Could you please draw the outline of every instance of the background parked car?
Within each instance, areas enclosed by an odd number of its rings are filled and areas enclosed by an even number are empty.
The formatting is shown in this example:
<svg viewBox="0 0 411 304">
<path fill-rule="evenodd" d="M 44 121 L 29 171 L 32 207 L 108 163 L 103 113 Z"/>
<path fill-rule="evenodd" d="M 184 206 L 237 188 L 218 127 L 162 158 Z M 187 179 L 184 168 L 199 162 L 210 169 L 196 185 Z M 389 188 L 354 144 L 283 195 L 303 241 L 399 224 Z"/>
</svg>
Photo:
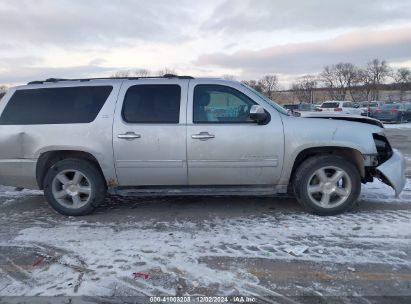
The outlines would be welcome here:
<svg viewBox="0 0 411 304">
<path fill-rule="evenodd" d="M 285 109 L 299 112 L 302 111 L 316 111 L 316 108 L 314 104 L 308 103 L 301 103 L 299 104 L 287 104 L 282 106 L 285 108 Z"/>
<path fill-rule="evenodd" d="M 409 103 L 405 103 L 405 106 L 404 104 L 406 112 L 405 113 L 405 117 L 406 121 L 411 121 L 411 102 L 407 102 Z"/>
<path fill-rule="evenodd" d="M 386 122 L 394 122 L 399 123 L 406 122 L 407 120 L 406 113 L 407 111 L 405 105 L 400 103 L 395 103 L 397 104 L 387 104 L 383 105 L 381 109 L 377 110 L 376 111 L 374 115 L 375 118 L 381 121 Z"/>
<path fill-rule="evenodd" d="M 343 114 L 361 115 L 362 112 L 360 108 L 356 108 L 354 107 L 354 103 L 349 101 L 326 101 L 324 102 L 323 102 L 320 108 L 322 112 L 333 112 Z"/>
<path fill-rule="evenodd" d="M 381 110 L 381 108 L 385 103 L 381 101 L 364 101 L 366 102 L 362 102 L 360 108 L 362 111 L 361 115 L 366 116 L 372 117 L 374 116 L 376 111 L 379 110 Z"/>
</svg>

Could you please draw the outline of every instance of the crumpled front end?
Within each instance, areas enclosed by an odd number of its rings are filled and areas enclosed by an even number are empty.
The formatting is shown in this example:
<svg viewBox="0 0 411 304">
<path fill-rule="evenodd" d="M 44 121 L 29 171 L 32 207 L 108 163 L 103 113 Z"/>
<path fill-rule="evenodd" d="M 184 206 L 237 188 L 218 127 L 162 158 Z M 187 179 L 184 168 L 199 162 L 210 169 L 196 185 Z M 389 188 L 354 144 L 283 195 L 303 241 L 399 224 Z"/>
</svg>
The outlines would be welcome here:
<svg viewBox="0 0 411 304">
<path fill-rule="evenodd" d="M 382 181 L 394 189 L 397 197 L 400 195 L 405 186 L 406 182 L 406 161 L 402 154 L 398 150 L 394 149 L 391 157 L 375 169 Z"/>
<path fill-rule="evenodd" d="M 405 186 L 406 182 L 406 161 L 402 154 L 397 150 L 392 148 L 389 142 L 384 133 L 374 133 L 373 136 L 377 152 L 377 154 L 373 161 L 371 166 L 368 171 L 371 177 L 376 177 L 385 183 L 393 188 L 397 197 L 400 195 Z M 372 181 L 372 178 L 371 179 L 366 181 Z"/>
</svg>

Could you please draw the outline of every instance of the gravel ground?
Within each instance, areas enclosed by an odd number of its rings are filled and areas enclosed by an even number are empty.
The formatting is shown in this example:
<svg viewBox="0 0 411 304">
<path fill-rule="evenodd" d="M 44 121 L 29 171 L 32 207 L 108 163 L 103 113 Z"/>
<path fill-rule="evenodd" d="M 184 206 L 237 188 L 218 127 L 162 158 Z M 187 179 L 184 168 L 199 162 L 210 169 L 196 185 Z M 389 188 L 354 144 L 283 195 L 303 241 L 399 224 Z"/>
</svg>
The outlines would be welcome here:
<svg viewBox="0 0 411 304">
<path fill-rule="evenodd" d="M 0 296 L 92 296 L 86 301 L 99 302 L 99 296 L 194 295 L 222 296 L 245 295 L 256 297 L 257 302 L 312 302 L 325 301 L 360 302 L 389 302 L 404 301 L 399 296 L 411 297 L 411 179 L 400 198 L 395 198 L 393 190 L 378 181 L 364 186 L 358 205 L 352 212 L 333 217 L 320 217 L 306 214 L 293 198 L 216 197 L 210 198 L 189 197 L 124 199 L 110 198 L 95 214 L 82 218 L 65 217 L 55 213 L 46 203 L 41 192 L 25 190 L 19 192 L 7 187 L 0 187 Z M 401 150 L 411 163 L 411 129 L 391 127 L 386 130 L 393 146 Z M 327 298 L 349 296 L 355 298 Z"/>
</svg>

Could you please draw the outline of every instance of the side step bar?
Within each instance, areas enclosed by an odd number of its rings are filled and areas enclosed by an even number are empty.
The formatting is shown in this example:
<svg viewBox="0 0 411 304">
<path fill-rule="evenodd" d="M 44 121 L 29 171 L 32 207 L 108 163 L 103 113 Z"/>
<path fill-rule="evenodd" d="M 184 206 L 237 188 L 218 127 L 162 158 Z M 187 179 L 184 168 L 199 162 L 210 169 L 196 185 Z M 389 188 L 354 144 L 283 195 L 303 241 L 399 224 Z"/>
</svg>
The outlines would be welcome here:
<svg viewBox="0 0 411 304">
<path fill-rule="evenodd" d="M 191 187 L 148 187 L 120 187 L 109 189 L 109 194 L 114 195 L 127 197 L 134 196 L 140 197 L 163 196 L 275 196 L 287 194 L 287 186 L 259 186 L 255 187 L 245 186 L 237 186 L 223 187 L 219 186 L 211 187 L 200 187 L 195 186 Z"/>
</svg>

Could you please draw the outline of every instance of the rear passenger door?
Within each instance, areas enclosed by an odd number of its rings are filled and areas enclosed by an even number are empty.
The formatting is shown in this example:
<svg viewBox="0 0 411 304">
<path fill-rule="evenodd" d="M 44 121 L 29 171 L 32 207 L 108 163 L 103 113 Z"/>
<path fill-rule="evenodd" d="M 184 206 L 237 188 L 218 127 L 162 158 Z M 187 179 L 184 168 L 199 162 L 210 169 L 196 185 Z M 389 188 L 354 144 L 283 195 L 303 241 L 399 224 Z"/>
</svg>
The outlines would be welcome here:
<svg viewBox="0 0 411 304">
<path fill-rule="evenodd" d="M 125 81 L 120 92 L 116 109 L 113 130 L 114 157 L 118 181 L 120 186 L 180 185 L 187 185 L 186 146 L 186 108 L 188 80 L 150 80 Z"/>
</svg>

